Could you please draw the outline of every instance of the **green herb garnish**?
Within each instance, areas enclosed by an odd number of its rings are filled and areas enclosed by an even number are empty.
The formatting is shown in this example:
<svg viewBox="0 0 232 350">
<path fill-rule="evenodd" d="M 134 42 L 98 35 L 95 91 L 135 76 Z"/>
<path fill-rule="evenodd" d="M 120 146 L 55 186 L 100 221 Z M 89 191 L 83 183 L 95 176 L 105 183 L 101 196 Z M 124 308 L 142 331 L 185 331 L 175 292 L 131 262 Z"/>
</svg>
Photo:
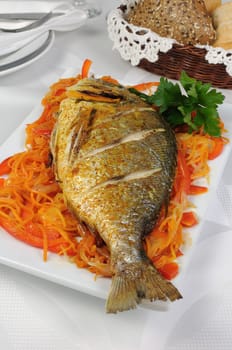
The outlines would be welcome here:
<svg viewBox="0 0 232 350">
<path fill-rule="evenodd" d="M 154 94 L 150 96 L 140 92 L 133 88 L 128 89 L 139 96 L 148 103 L 153 104 L 159 107 L 159 111 L 170 124 L 173 127 L 185 124 L 188 125 L 188 131 L 191 132 L 196 131 L 203 127 L 204 132 L 212 136 L 221 136 L 220 120 L 217 108 L 224 100 L 224 96 L 211 87 L 211 84 L 202 82 L 190 77 L 183 71 L 180 78 L 180 84 L 175 84 L 163 77 L 161 77 L 159 86 Z"/>
</svg>

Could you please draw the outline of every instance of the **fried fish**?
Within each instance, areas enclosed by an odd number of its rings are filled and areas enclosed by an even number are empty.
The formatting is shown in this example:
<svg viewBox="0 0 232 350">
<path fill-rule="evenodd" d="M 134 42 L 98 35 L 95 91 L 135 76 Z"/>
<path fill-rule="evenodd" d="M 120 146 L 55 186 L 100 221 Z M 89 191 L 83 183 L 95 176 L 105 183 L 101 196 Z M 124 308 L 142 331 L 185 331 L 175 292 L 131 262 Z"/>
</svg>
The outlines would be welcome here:
<svg viewBox="0 0 232 350">
<path fill-rule="evenodd" d="M 144 299 L 155 300 L 175 300 L 181 298 L 179 291 L 172 284 L 161 276 L 145 254 L 143 247 L 143 237 L 151 232 L 158 218 L 162 205 L 167 206 L 175 172 L 177 147 L 175 137 L 170 127 L 154 109 L 124 87 L 98 79 L 88 78 L 80 81 L 70 88 L 70 93 L 73 97 L 65 99 L 61 104 L 59 114 L 51 137 L 51 151 L 53 158 L 55 175 L 61 187 L 68 206 L 78 220 L 88 226 L 92 232 L 98 233 L 109 248 L 111 256 L 112 281 L 111 288 L 106 304 L 106 312 L 113 313 L 134 308 Z"/>
</svg>

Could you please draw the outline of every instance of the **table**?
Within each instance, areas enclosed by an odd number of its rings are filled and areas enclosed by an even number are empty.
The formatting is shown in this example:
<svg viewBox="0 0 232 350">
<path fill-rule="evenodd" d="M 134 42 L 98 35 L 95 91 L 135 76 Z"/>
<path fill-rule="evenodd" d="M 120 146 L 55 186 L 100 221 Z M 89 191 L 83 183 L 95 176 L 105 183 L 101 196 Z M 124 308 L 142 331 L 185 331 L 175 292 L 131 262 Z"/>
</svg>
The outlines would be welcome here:
<svg viewBox="0 0 232 350">
<path fill-rule="evenodd" d="M 1 349 L 8 350 L 119 350 L 144 350 L 148 349 L 165 350 L 228 350 L 232 348 L 231 322 L 232 318 L 232 291 L 230 241 L 229 235 L 231 222 L 223 223 L 223 210 L 220 203 L 213 201 L 210 208 L 219 213 L 222 222 L 212 225 L 213 219 L 210 211 L 207 212 L 205 229 L 210 228 L 213 237 L 210 241 L 214 249 L 220 241 L 225 257 L 226 266 L 220 281 L 214 279 L 213 272 L 217 262 L 212 256 L 213 265 L 204 259 L 206 249 L 209 249 L 206 239 L 202 238 L 185 274 L 185 279 L 183 283 L 184 299 L 172 305 L 169 311 L 155 311 L 143 308 L 114 315 L 104 314 L 104 300 L 99 299 L 16 270 L 0 264 L 0 333 Z M 68 70 L 79 66 L 85 58 L 90 58 L 93 62 L 91 70 L 99 75 L 111 75 L 120 80 L 134 82 L 150 80 L 151 74 L 137 68 L 131 67 L 129 63 L 122 60 L 117 52 L 112 50 L 112 43 L 109 39 L 106 28 L 106 18 L 108 11 L 120 3 L 116 0 L 100 0 L 104 12 L 100 17 L 91 20 L 84 26 L 72 32 L 56 33 L 55 43 L 49 52 L 39 60 L 22 70 L 0 78 L 0 112 L 2 123 L 0 130 L 0 144 L 4 142 L 12 132 L 24 119 L 46 92 L 50 84 L 54 82 Z M 224 91 L 227 102 L 232 103 L 232 91 Z M 231 182 L 227 173 L 224 186 L 231 187 Z M 226 237 L 225 243 L 215 238 L 219 231 L 222 239 Z M 220 192 L 220 195 L 230 196 L 231 192 Z M 199 277 L 199 260 L 203 269 Z M 216 256 L 221 257 L 221 252 L 211 252 Z M 12 104 L 9 104 L 9 95 L 12 96 Z M 226 197 L 227 202 L 232 197 Z"/>
</svg>

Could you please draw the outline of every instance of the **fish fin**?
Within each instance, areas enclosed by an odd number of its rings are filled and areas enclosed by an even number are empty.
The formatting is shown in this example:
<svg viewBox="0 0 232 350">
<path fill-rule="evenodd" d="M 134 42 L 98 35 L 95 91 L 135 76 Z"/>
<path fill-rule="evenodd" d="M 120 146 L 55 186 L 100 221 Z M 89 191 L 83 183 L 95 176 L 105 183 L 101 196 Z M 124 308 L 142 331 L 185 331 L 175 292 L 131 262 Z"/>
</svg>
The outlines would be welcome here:
<svg viewBox="0 0 232 350">
<path fill-rule="evenodd" d="M 131 264 L 124 269 L 124 271 L 117 272 L 112 278 L 111 289 L 106 304 L 106 312 L 111 313 L 115 313 L 119 311 L 123 311 L 135 308 L 143 299 L 147 299 L 151 301 L 158 300 L 166 301 L 167 300 L 174 301 L 183 297 L 172 283 L 161 276 L 160 274 L 149 262 L 142 262 Z"/>
</svg>

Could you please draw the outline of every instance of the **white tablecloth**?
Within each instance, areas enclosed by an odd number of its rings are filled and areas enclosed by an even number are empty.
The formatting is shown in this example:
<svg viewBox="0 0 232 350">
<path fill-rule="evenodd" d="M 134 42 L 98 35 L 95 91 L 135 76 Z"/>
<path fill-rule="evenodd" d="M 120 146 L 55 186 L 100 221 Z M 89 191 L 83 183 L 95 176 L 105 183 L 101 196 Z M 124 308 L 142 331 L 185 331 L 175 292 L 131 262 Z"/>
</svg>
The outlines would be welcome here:
<svg viewBox="0 0 232 350">
<path fill-rule="evenodd" d="M 232 350 L 232 277 L 231 273 L 232 259 L 231 249 L 232 245 L 231 214 L 232 183 L 230 174 L 231 162 L 230 157 L 219 188 L 214 194 L 205 218 L 202 234 L 187 269 L 182 286 L 183 300 L 173 304 L 168 311 L 155 311 L 143 308 L 110 316 L 104 312 L 104 301 L 19 271 L 0 264 L 0 348 L 4 350 L 118 350 L 144 350 L 148 349 L 165 350 Z M 80 66 L 85 58 L 89 58 L 94 62 L 90 70 L 100 75 L 111 75 L 123 82 L 132 83 L 151 80 L 151 75 L 143 70 L 131 67 L 129 63 L 122 60 L 117 52 L 112 50 L 112 43 L 108 37 L 105 18 L 109 10 L 119 5 L 119 0 L 100 0 L 104 13 L 99 17 L 90 21 L 83 27 L 72 32 L 56 33 L 55 43 L 46 55 L 31 65 L 10 75 L 0 77 L 0 112 L 1 118 L 0 143 L 4 142 L 12 132 L 24 119 L 46 92 L 49 86 L 70 69 L 74 69 Z M 227 102 L 232 103 L 232 91 L 224 91 Z"/>
</svg>

